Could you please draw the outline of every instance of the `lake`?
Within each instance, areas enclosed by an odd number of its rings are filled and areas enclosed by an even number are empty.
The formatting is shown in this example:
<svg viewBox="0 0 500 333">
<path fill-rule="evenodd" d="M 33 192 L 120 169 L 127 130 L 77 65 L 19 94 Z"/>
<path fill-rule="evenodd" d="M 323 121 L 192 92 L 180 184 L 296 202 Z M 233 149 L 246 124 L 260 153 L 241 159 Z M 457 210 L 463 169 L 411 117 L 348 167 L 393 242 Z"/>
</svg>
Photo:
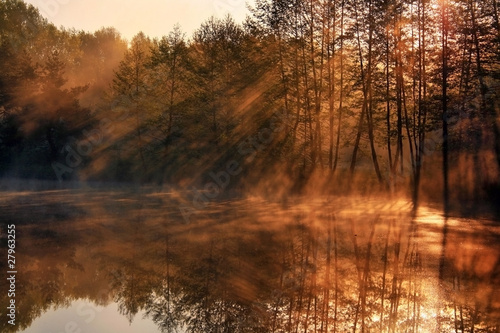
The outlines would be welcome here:
<svg viewBox="0 0 500 333">
<path fill-rule="evenodd" d="M 7 226 L 15 224 L 15 297 L 8 297 L 9 281 L 4 278 L 1 283 L 2 332 L 271 332 L 500 332 L 500 223 L 484 219 L 443 218 L 438 207 L 421 207 L 413 214 L 411 202 L 401 199 L 347 196 L 343 197 L 296 197 L 275 201 L 252 197 L 212 201 L 193 206 L 193 193 L 178 191 L 158 191 L 151 189 L 108 189 L 82 188 L 44 191 L 0 191 L 0 216 L 2 223 L 2 252 L 7 253 Z M 15 325 L 9 324 L 6 309 L 13 298 L 16 306 Z M 0 264 L 4 277 L 9 271 L 6 253 Z"/>
</svg>

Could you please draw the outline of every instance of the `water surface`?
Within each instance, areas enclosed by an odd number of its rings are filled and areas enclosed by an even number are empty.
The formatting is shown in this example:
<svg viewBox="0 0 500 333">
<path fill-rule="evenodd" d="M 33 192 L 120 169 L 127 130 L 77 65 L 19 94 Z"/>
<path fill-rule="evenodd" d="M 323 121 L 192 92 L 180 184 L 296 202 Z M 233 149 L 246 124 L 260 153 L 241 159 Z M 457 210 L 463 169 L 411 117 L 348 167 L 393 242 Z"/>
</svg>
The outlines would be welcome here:
<svg viewBox="0 0 500 333">
<path fill-rule="evenodd" d="M 188 222 L 182 217 L 180 207 L 192 207 L 191 193 L 126 190 L 79 189 L 35 192 L 0 192 L 0 212 L 4 239 L 7 224 L 16 224 L 17 308 L 16 327 L 7 324 L 2 310 L 2 332 L 353 332 L 500 332 L 500 224 L 487 220 L 452 218 L 444 219 L 437 208 L 421 207 L 415 217 L 411 212 L 411 205 L 405 200 L 374 199 L 362 197 L 298 198 L 279 203 L 253 198 L 212 202 L 191 214 Z M 1 292 L 3 310 L 8 301 L 6 292 Z M 1 281 L 2 290 L 8 290 L 7 282 Z M 4 259 L 0 267 L 6 273 L 7 267 Z"/>
</svg>

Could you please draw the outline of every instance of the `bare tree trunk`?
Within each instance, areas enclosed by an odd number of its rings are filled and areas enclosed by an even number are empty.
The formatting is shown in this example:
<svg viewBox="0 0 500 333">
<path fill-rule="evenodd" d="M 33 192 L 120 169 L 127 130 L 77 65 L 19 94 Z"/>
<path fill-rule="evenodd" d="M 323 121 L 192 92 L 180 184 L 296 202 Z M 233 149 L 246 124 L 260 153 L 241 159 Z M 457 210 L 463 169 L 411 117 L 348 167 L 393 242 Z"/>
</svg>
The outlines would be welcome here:
<svg viewBox="0 0 500 333">
<path fill-rule="evenodd" d="M 176 88 L 177 56 L 175 49 L 173 52 L 173 57 L 171 71 L 171 81 L 169 99 L 168 117 L 167 130 L 167 137 L 165 140 L 165 150 L 164 155 L 167 156 L 171 138 L 173 123 L 173 118 L 174 96 Z"/>
<path fill-rule="evenodd" d="M 448 76 L 448 26 L 446 6 L 448 6 L 444 0 L 441 6 L 441 11 L 442 29 L 441 33 L 442 45 L 442 138 L 443 144 L 442 142 L 443 176 L 443 189 L 444 211 L 445 215 L 447 216 L 449 212 L 449 190 L 448 169 L 449 171 L 448 152 L 449 148 L 448 141 L 448 98 L 447 94 Z"/>
<path fill-rule="evenodd" d="M 277 29 L 278 45 L 278 51 L 280 67 L 281 80 L 282 82 L 284 93 L 284 98 L 285 114 L 288 115 L 289 113 L 288 90 L 288 81 L 286 77 L 285 70 L 283 54 L 283 44 L 281 34 L 281 30 L 279 26 L 279 24 Z"/>
<path fill-rule="evenodd" d="M 335 158 L 333 168 L 334 173 L 338 164 L 339 153 L 340 143 L 340 135 L 342 120 L 342 114 L 344 91 L 344 58 L 343 60 L 344 52 L 343 48 L 344 42 L 343 43 L 344 35 L 344 14 L 345 0 L 342 0 L 341 5 L 341 15 L 340 30 L 341 28 L 340 37 L 340 90 L 339 101 L 338 116 L 337 133 L 335 153 Z"/>
<path fill-rule="evenodd" d="M 390 55 L 389 42 L 390 38 L 389 29 L 387 26 L 386 31 L 385 41 L 386 63 L 386 97 L 385 95 L 386 101 L 386 114 L 387 136 L 387 144 L 389 167 L 390 171 L 393 175 L 392 168 L 393 162 L 392 158 L 391 137 L 391 123 L 390 96 Z M 391 6 L 387 5 L 387 13 L 390 17 L 390 7 Z M 390 0 L 385 0 L 388 2 Z"/>
<path fill-rule="evenodd" d="M 329 0 L 327 4 L 328 8 L 327 15 L 328 19 L 327 32 L 327 50 L 328 72 L 328 79 L 329 85 L 328 89 L 329 109 L 329 170 L 333 170 L 333 161 L 334 155 L 333 151 L 334 145 L 334 118 L 335 96 L 335 61 L 336 27 L 336 10 L 335 1 Z M 330 32 L 333 28 L 333 36 L 330 36 Z M 333 21 L 333 27 L 332 24 L 332 19 Z"/>
<path fill-rule="evenodd" d="M 354 147 L 351 160 L 350 170 L 351 176 L 354 172 L 354 171 L 357 159 L 357 154 L 359 149 L 359 145 L 361 137 L 363 124 L 365 113 L 365 109 L 363 106 L 358 122 L 357 129 L 357 133 L 354 145 Z"/>
<path fill-rule="evenodd" d="M 367 101 L 366 80 L 364 68 L 363 63 L 363 59 L 361 43 L 360 35 L 360 31 L 358 14 L 357 3 L 355 3 L 354 12 L 355 10 L 355 19 L 356 33 L 358 49 L 360 64 L 361 77 L 362 83 L 363 99 L 363 103 L 362 108 L 358 122 L 357 129 L 357 133 L 354 145 L 351 161 L 350 170 L 350 174 L 353 175 L 357 159 L 357 154 L 359 149 L 359 145 L 362 133 L 364 119 L 367 107 Z"/>
<path fill-rule="evenodd" d="M 314 134 L 312 126 L 312 114 L 311 99 L 309 95 L 309 82 L 307 66 L 306 48 L 305 43 L 302 47 L 303 72 L 304 80 L 304 85 L 305 103 L 306 101 L 305 110 L 305 120 L 304 127 L 305 129 L 304 146 L 305 147 L 307 143 L 307 132 L 309 132 L 309 137 L 310 157 L 313 168 L 315 167 L 316 159 L 316 151 L 315 147 Z M 306 167 L 305 160 L 305 154 L 304 157 L 304 167 Z"/>
<path fill-rule="evenodd" d="M 371 0 L 369 2 L 369 29 L 368 52 L 368 66 L 366 76 L 367 83 L 366 84 L 366 93 L 365 97 L 367 100 L 367 116 L 368 130 L 372 159 L 376 175 L 381 184 L 383 180 L 378 162 L 378 158 L 376 152 L 374 141 L 374 137 L 373 112 L 373 103 L 372 80 L 372 72 L 373 68 L 372 61 L 373 36 L 374 28 L 373 5 Z"/>
<path fill-rule="evenodd" d="M 395 65 L 396 75 L 396 87 L 397 121 L 397 146 L 396 159 L 394 163 L 393 168 L 394 174 L 397 167 L 398 161 L 400 164 L 400 173 L 403 174 L 404 167 L 403 158 L 403 126 L 402 122 L 403 102 L 403 81 L 403 73 L 401 49 L 401 34 L 402 32 L 400 27 L 397 28 L 398 31 L 396 41 L 396 61 Z M 397 15 L 398 19 L 396 20 L 396 26 L 401 19 L 401 13 L 399 8 Z"/>
<path fill-rule="evenodd" d="M 356 23 L 357 40 L 361 74 L 363 94 L 363 104 L 359 122 L 358 125 L 358 132 L 356 138 L 355 145 L 352 157 L 350 170 L 351 174 L 354 172 L 355 165 L 357 157 L 357 153 L 359 148 L 359 144 L 362 132 L 364 114 L 366 114 L 372 159 L 376 174 L 379 182 L 383 181 L 379 166 L 374 143 L 373 124 L 372 93 L 372 77 L 371 79 L 372 71 L 372 47 L 374 26 L 373 21 L 372 2 L 369 0 L 369 21 L 368 56 L 368 65 L 365 72 L 363 65 L 363 57 L 360 36 L 359 23 Z M 357 8 L 355 8 L 356 21 L 358 19 Z"/>
<path fill-rule="evenodd" d="M 418 21 L 419 39 L 418 45 L 419 47 L 419 77 L 418 100 L 418 149 L 416 146 L 416 167 L 414 181 L 413 196 L 414 210 L 418 207 L 419 190 L 421 175 L 421 169 L 423 164 L 425 137 L 427 121 L 427 85 L 426 62 L 426 32 L 424 27 L 426 20 L 426 0 L 422 0 L 418 3 L 421 8 L 419 6 L 418 13 L 419 17 Z"/>
<path fill-rule="evenodd" d="M 481 109 L 480 111 L 487 124 L 490 124 L 494 137 L 494 148 L 497 161 L 497 165 L 500 171 L 500 131 L 494 107 L 488 106 L 487 97 L 487 93 L 489 89 L 485 81 L 485 74 L 481 57 L 481 51 L 478 34 L 479 29 L 477 23 L 475 5 L 475 0 L 469 0 L 469 7 L 472 24 L 472 34 L 475 51 L 476 59 L 477 75 L 480 87 L 481 101 Z M 496 8 L 495 9 L 495 13 L 497 13 Z M 496 17 L 497 21 L 498 17 Z"/>
<path fill-rule="evenodd" d="M 313 146 L 314 151 L 314 157 L 313 166 L 318 161 L 321 168 L 323 166 L 322 157 L 322 145 L 321 124 L 320 115 L 321 111 L 322 91 L 324 71 L 324 66 L 325 32 L 325 17 L 322 21 L 321 32 L 321 48 L 320 53 L 319 76 L 318 78 L 315 50 L 314 34 L 315 26 L 315 21 L 314 0 L 310 0 L 310 34 L 309 38 L 310 46 L 311 68 L 313 75 L 313 85 L 315 101 L 314 104 L 315 111 L 314 115 L 315 127 Z"/>
<path fill-rule="evenodd" d="M 301 95 L 300 82 L 299 47 L 297 44 L 299 39 L 298 22 L 298 8 L 296 7 L 294 11 L 294 19 L 293 23 L 294 31 L 295 42 L 294 53 L 294 68 L 295 90 L 296 112 L 296 117 L 295 122 L 293 128 L 293 138 L 292 147 L 294 147 L 297 140 L 299 124 L 300 124 L 301 110 Z M 306 113 L 304 111 L 304 119 Z"/>
</svg>

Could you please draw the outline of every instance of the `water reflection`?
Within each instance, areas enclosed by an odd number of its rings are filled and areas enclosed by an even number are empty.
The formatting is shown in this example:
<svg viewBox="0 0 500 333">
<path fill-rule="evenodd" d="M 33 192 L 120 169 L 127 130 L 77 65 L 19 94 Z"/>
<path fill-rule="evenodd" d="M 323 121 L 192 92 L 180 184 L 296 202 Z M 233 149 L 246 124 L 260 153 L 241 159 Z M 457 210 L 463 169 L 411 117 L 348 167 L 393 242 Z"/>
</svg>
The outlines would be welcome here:
<svg viewBox="0 0 500 333">
<path fill-rule="evenodd" d="M 97 306 L 115 305 L 119 314 L 131 322 L 143 315 L 156 324 L 159 331 L 228 332 L 498 332 L 500 328 L 500 225 L 490 221 L 447 218 L 446 248 L 442 248 L 444 221 L 436 210 L 422 207 L 415 218 L 411 214 L 411 206 L 404 201 L 374 200 L 354 198 L 288 200 L 287 206 L 257 199 L 237 200 L 215 203 L 191 217 L 191 223 L 186 224 L 178 208 L 185 198 L 182 194 L 154 192 L 76 190 L 36 193 L 2 193 L 0 200 L 1 219 L 6 223 L 16 223 L 18 232 L 18 325 L 14 329 L 3 321 L 2 333 L 29 328 L 35 318 L 43 319 L 49 309 L 63 309 L 78 300 L 85 300 Z M 2 305 L 7 303 L 6 295 L 2 294 Z M 0 287 L 6 291 L 3 280 Z"/>
</svg>

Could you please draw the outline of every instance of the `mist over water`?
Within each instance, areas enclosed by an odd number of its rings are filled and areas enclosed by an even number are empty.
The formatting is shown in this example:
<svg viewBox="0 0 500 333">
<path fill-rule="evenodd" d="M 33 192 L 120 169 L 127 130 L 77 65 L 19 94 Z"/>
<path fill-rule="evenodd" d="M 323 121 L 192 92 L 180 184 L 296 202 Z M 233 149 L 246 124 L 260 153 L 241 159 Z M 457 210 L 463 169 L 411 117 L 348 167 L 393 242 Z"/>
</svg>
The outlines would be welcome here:
<svg viewBox="0 0 500 333">
<path fill-rule="evenodd" d="M 151 321 L 159 331 L 182 330 L 212 332 L 226 330 L 234 332 L 351 331 L 402 332 L 406 331 L 435 332 L 469 331 L 496 332 L 499 328 L 500 312 L 499 249 L 500 227 L 493 221 L 450 217 L 447 221 L 447 233 L 443 234 L 444 219 L 439 210 L 423 206 L 414 217 L 411 203 L 405 200 L 389 200 L 354 196 L 328 199 L 293 198 L 284 203 L 250 198 L 211 202 L 187 224 L 177 207 L 191 193 L 137 189 L 104 189 L 2 192 L 0 198 L 1 218 L 16 225 L 19 240 L 17 254 L 22 270 L 17 282 L 20 287 L 18 327 L 3 324 L 2 332 L 29 330 L 30 325 L 44 320 L 46 311 L 65 313 L 67 306 L 78 314 L 56 317 L 55 326 L 62 330 L 70 319 L 84 329 L 92 329 L 106 310 L 108 327 L 96 331 L 113 331 L 112 324 L 124 318 L 140 327 Z"/>
</svg>

